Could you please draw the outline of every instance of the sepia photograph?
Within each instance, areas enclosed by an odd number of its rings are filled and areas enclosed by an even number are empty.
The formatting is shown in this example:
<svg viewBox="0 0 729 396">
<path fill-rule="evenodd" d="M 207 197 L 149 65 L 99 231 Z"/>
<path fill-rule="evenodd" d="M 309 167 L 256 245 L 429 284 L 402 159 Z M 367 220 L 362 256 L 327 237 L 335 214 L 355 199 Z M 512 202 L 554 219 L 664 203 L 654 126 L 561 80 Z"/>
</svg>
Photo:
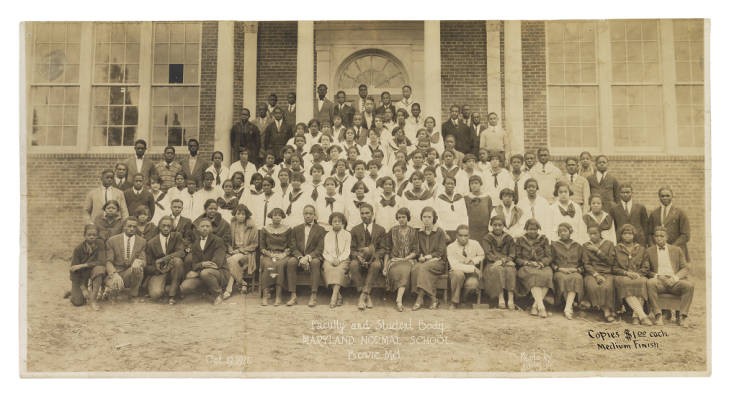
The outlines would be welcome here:
<svg viewBox="0 0 729 396">
<path fill-rule="evenodd" d="M 20 23 L 20 154 L 21 160 L 20 375 L 27 378 L 150 377 L 322 378 L 675 376 L 702 377 L 711 375 L 711 204 L 709 19 L 674 18 L 494 20 L 145 20 L 27 21 Z"/>
</svg>

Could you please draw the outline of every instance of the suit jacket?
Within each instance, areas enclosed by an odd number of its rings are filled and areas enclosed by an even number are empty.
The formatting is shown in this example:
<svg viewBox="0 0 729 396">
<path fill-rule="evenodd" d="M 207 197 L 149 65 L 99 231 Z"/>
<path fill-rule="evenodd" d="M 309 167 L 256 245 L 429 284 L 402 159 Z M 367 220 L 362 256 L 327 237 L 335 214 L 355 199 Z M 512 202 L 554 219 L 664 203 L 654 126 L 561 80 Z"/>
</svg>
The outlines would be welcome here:
<svg viewBox="0 0 729 396">
<path fill-rule="evenodd" d="M 193 225 L 192 220 L 183 216 L 179 216 L 177 227 L 175 227 L 171 230 L 174 232 L 180 233 L 183 238 L 186 247 L 190 245 L 190 244 L 195 238 L 193 230 Z"/>
<path fill-rule="evenodd" d="M 127 207 L 131 212 L 133 216 L 140 205 L 146 206 L 149 210 L 150 214 L 150 219 L 154 217 L 154 214 L 156 206 L 154 197 L 151 192 L 143 188 L 139 194 L 134 193 L 133 187 L 124 191 L 124 195 Z"/>
<path fill-rule="evenodd" d="M 215 263 L 220 270 L 224 270 L 226 254 L 226 245 L 222 238 L 219 237 L 212 233 L 209 233 L 203 250 L 200 246 L 200 237 L 196 237 L 191 246 L 192 264 L 192 269 L 197 271 L 202 269 L 201 263 L 204 261 L 211 261 Z"/>
<path fill-rule="evenodd" d="M 293 111 L 289 111 L 289 107 L 288 103 L 279 107 L 283 110 L 283 113 L 285 122 L 294 128 L 294 127 L 296 123 L 296 115 L 298 107 L 295 104 Z"/>
<path fill-rule="evenodd" d="M 121 208 L 120 213 L 122 218 L 129 216 L 124 192 L 114 187 L 110 187 L 108 194 L 105 194 L 105 189 L 101 186 L 99 186 L 90 191 L 86 196 L 83 210 L 84 214 L 84 219 L 87 224 L 92 224 L 95 218 L 103 213 L 103 206 L 106 202 L 106 199 L 111 200 L 115 200 L 119 202 Z"/>
<path fill-rule="evenodd" d="M 173 257 L 184 258 L 186 245 L 182 235 L 178 232 L 170 232 L 169 239 L 167 245 L 167 250 L 165 253 L 162 249 L 161 240 L 161 234 L 159 234 L 147 242 L 146 247 L 146 258 L 148 266 L 155 266 L 155 260 L 165 257 Z"/>
<path fill-rule="evenodd" d="M 129 258 L 125 260 L 125 254 L 126 246 L 124 246 L 124 238 L 125 234 L 119 234 L 109 238 L 106 243 L 106 263 L 107 273 L 111 274 L 115 272 L 120 272 L 130 267 L 134 261 L 138 259 L 142 261 L 146 264 L 146 242 L 142 236 L 135 235 L 133 244 L 131 248 L 131 254 Z"/>
<path fill-rule="evenodd" d="M 590 175 L 587 179 L 590 187 L 591 195 L 598 195 L 602 198 L 604 209 L 608 209 L 617 202 L 620 202 L 620 186 L 618 181 L 611 173 L 607 173 L 603 178 L 600 183 L 598 183 L 596 174 Z"/>
<path fill-rule="evenodd" d="M 471 153 L 476 154 L 478 153 L 479 142 L 476 138 L 476 136 L 471 128 L 461 121 L 458 121 L 457 125 L 454 125 L 450 119 L 442 124 L 441 132 L 444 139 L 447 135 L 452 134 L 455 138 L 455 149 L 465 154 Z"/>
<path fill-rule="evenodd" d="M 211 165 L 210 162 L 201 158 L 199 152 L 193 170 L 190 167 L 189 155 L 187 159 L 180 161 L 183 171 L 188 179 L 192 179 L 195 180 L 198 186 L 202 186 L 202 176 L 205 170 Z"/>
<path fill-rule="evenodd" d="M 258 163 L 261 144 L 261 132 L 256 125 L 250 122 L 243 123 L 237 122 L 231 129 L 230 133 L 231 145 L 231 163 L 235 162 L 240 160 L 240 148 L 247 148 L 249 152 L 249 160 L 255 163 Z"/>
<path fill-rule="evenodd" d="M 680 209 L 672 205 L 670 210 L 663 225 L 666 229 L 666 235 L 667 243 L 678 247 L 682 249 L 687 260 L 689 260 L 687 247 L 687 243 L 690 239 L 690 227 L 688 219 L 684 212 Z M 661 205 L 650 214 L 648 221 L 648 241 L 649 245 L 655 244 L 653 238 L 655 232 L 655 228 L 661 225 Z"/>
<path fill-rule="evenodd" d="M 319 110 L 318 97 L 314 99 L 314 113 L 313 117 L 317 119 L 322 123 L 325 119 L 331 123 L 333 113 L 334 103 L 327 98 L 324 99 L 321 110 Z"/>
<path fill-rule="evenodd" d="M 372 259 L 381 259 L 386 254 L 386 245 L 387 241 L 385 237 L 387 232 L 383 227 L 375 223 L 372 224 L 371 240 L 369 244 L 366 243 L 364 223 L 361 223 L 352 228 L 350 232 L 352 237 L 350 248 L 352 258 L 356 258 L 359 249 L 370 246 L 373 248 L 374 254 Z"/>
<path fill-rule="evenodd" d="M 277 160 L 281 160 L 282 158 L 281 150 L 285 147 L 289 139 L 293 138 L 293 131 L 292 126 L 283 121 L 281 123 L 281 127 L 277 128 L 275 120 L 274 122 L 269 123 L 263 133 L 262 140 L 262 149 L 266 152 L 272 152 L 275 156 Z"/>
<path fill-rule="evenodd" d="M 635 241 L 642 246 L 646 246 L 647 242 L 648 224 L 648 215 L 646 209 L 643 205 L 633 202 L 631 208 L 629 215 L 623 206 L 622 199 L 607 212 L 613 217 L 616 233 L 619 233 L 620 228 L 625 224 L 631 224 L 636 230 Z"/>
<path fill-rule="evenodd" d="M 675 274 L 678 278 L 683 279 L 687 277 L 689 273 L 689 269 L 687 265 L 683 250 L 675 246 L 668 244 L 666 244 L 672 268 Z M 657 244 L 648 248 L 644 259 L 648 261 L 649 268 L 648 277 L 652 278 L 656 276 L 658 271 L 658 249 Z"/>
<path fill-rule="evenodd" d="M 145 177 L 145 182 L 148 186 L 152 177 L 155 173 L 155 165 L 153 161 L 146 156 L 144 158 L 142 162 L 142 169 L 137 169 L 136 159 L 136 155 L 126 160 L 126 163 L 128 171 L 128 175 L 127 179 L 133 179 L 133 176 L 138 173 L 142 173 Z"/>
<path fill-rule="evenodd" d="M 480 135 L 483 130 L 487 129 L 487 125 L 482 124 L 481 122 L 480 124 L 476 126 L 476 125 L 472 124 L 468 127 L 471 129 L 472 133 L 479 145 L 480 147 Z"/>
<path fill-rule="evenodd" d="M 341 111 L 338 104 L 334 104 L 332 112 L 332 119 L 336 115 L 341 116 L 343 125 L 347 127 L 351 127 L 355 111 L 350 105 L 344 104 Z"/>
<path fill-rule="evenodd" d="M 123 183 L 117 184 L 116 179 L 114 181 L 113 186 L 119 189 L 120 190 L 124 191 L 133 186 L 133 184 L 131 180 L 130 180 L 128 176 L 124 181 Z"/>
<path fill-rule="evenodd" d="M 371 120 L 368 122 L 367 118 L 365 117 L 364 113 L 360 113 L 362 114 L 362 126 L 363 126 L 368 129 L 373 129 L 374 127 L 374 118 L 375 114 L 373 111 Z"/>
<path fill-rule="evenodd" d="M 384 114 L 386 108 L 388 108 L 392 111 L 393 117 L 393 121 L 395 121 L 396 117 L 396 109 L 395 105 L 391 102 L 389 106 L 386 106 L 382 105 L 378 107 L 374 110 L 374 114 Z"/>
<path fill-rule="evenodd" d="M 312 226 L 306 246 L 304 246 L 305 238 L 305 224 L 299 224 L 292 229 L 292 236 L 290 239 L 292 255 L 297 258 L 309 255 L 315 259 L 322 259 L 324 247 L 324 237 L 327 232 L 321 225 L 314 223 Z"/>
</svg>

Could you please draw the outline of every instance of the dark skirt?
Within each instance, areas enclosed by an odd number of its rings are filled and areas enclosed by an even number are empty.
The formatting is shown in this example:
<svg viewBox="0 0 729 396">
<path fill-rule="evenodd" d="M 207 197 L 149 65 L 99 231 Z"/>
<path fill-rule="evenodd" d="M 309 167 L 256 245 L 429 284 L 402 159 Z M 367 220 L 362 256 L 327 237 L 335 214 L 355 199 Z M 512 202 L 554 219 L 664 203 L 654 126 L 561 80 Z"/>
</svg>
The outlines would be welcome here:
<svg viewBox="0 0 729 396">
<path fill-rule="evenodd" d="M 340 262 L 337 266 L 333 266 L 331 262 L 325 260 L 322 267 L 324 279 L 328 287 L 329 286 L 337 285 L 342 286 L 347 286 L 349 282 L 347 278 L 347 272 L 349 268 L 349 261 L 344 261 Z"/>
<path fill-rule="evenodd" d="M 415 263 L 414 259 L 405 261 L 400 261 L 392 265 L 387 272 L 386 281 L 388 291 L 396 291 L 398 288 L 403 287 L 407 288 L 410 280 L 411 269 Z"/>
<path fill-rule="evenodd" d="M 519 295 L 528 295 L 533 287 L 540 287 L 552 289 L 553 287 L 553 272 L 551 267 L 536 268 L 527 266 L 522 266 L 517 272 L 517 277 L 519 281 Z"/>
<path fill-rule="evenodd" d="M 516 290 L 517 269 L 513 266 L 495 266 L 493 263 L 486 265 L 484 277 L 482 279 L 482 287 L 489 298 L 496 298 L 500 295 L 502 295 L 504 289 L 512 292 Z"/>
<path fill-rule="evenodd" d="M 445 274 L 445 267 L 444 263 L 441 259 L 435 258 L 422 263 L 417 262 L 412 269 L 411 274 L 411 290 L 414 294 L 419 289 L 423 290 L 428 294 L 432 296 L 436 296 L 436 283 L 440 275 Z"/>
<path fill-rule="evenodd" d="M 586 298 L 593 306 L 601 308 L 608 308 L 614 310 L 615 308 L 615 298 L 614 277 L 611 275 L 603 275 L 606 280 L 602 285 L 598 285 L 596 280 L 591 274 L 583 277 Z"/>
<path fill-rule="evenodd" d="M 643 277 L 632 279 L 626 276 L 615 276 L 614 278 L 615 290 L 618 301 L 622 301 L 625 297 L 639 297 L 637 298 L 647 299 L 647 279 Z"/>
<path fill-rule="evenodd" d="M 577 298 L 582 297 L 584 292 L 583 285 L 583 275 L 577 272 L 568 274 L 560 272 L 556 272 L 554 275 L 555 297 L 558 304 L 565 300 L 568 293 L 573 292 L 577 294 Z"/>
<path fill-rule="evenodd" d="M 285 266 L 287 262 L 286 258 L 279 259 L 274 261 L 269 257 L 265 256 L 261 256 L 260 262 L 262 267 L 261 285 L 264 290 L 273 286 L 278 286 L 285 287 Z"/>
</svg>

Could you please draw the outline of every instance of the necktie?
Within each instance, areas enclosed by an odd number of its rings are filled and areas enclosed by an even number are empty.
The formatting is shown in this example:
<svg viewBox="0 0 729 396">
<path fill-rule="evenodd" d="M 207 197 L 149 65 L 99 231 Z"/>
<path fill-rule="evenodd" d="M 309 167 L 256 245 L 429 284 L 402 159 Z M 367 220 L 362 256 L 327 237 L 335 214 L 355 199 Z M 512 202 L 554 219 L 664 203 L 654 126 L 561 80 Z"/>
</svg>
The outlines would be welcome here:
<svg viewBox="0 0 729 396">
<path fill-rule="evenodd" d="M 206 238 L 201 238 L 200 242 L 201 246 L 200 246 L 202 251 L 203 249 L 204 251 L 204 247 L 206 242 Z"/>
<path fill-rule="evenodd" d="M 126 252 L 126 257 L 124 258 L 128 261 L 131 255 L 131 238 L 133 237 L 127 237 L 126 249 L 125 254 Z"/>
<path fill-rule="evenodd" d="M 518 204 L 519 193 L 518 186 L 518 179 L 516 179 L 514 185 L 514 204 Z"/>
<path fill-rule="evenodd" d="M 625 204 L 624 202 L 625 212 L 629 214 L 629 211 L 627 201 Z"/>
<path fill-rule="evenodd" d="M 267 218 L 268 210 L 268 204 L 269 202 L 267 198 L 265 201 L 263 213 L 264 221 L 263 219 L 263 224 L 265 227 Z"/>
<path fill-rule="evenodd" d="M 177 228 L 179 218 L 178 217 L 174 217 L 173 220 L 173 227 L 172 227 L 175 231 Z"/>
<path fill-rule="evenodd" d="M 317 201 L 319 195 L 318 190 L 318 186 L 314 186 L 314 188 L 311 194 L 311 197 L 313 201 Z"/>
<path fill-rule="evenodd" d="M 163 236 L 162 238 L 163 242 L 162 245 L 162 249 L 164 254 L 167 254 L 167 249 L 168 237 Z"/>
<path fill-rule="evenodd" d="M 108 201 L 108 190 L 110 189 L 106 188 L 105 189 L 105 203 L 109 202 Z"/>
<path fill-rule="evenodd" d="M 604 176 L 602 173 L 598 173 L 598 178 L 597 176 L 598 182 L 599 185 L 602 181 Z"/>
<path fill-rule="evenodd" d="M 665 225 L 666 215 L 667 217 L 667 208 L 664 206 L 662 206 L 662 212 L 661 221 L 661 225 Z"/>
<path fill-rule="evenodd" d="M 370 245 L 371 241 L 371 234 L 369 230 L 369 226 L 367 225 L 364 226 L 365 232 L 365 245 Z"/>
<path fill-rule="evenodd" d="M 289 105 L 289 113 L 292 113 L 293 111 L 293 105 Z"/>
<path fill-rule="evenodd" d="M 571 176 L 570 174 L 570 178 L 572 185 L 574 182 L 574 174 L 572 174 Z"/>
<path fill-rule="evenodd" d="M 531 212 L 532 218 L 535 218 L 535 210 L 534 206 L 531 206 Z"/>
<path fill-rule="evenodd" d="M 220 175 L 221 171 L 222 170 L 216 170 L 216 185 L 220 185 L 221 183 Z"/>
<path fill-rule="evenodd" d="M 325 197 L 325 199 L 326 205 L 330 207 L 330 210 L 334 211 L 333 210 L 333 203 L 335 202 L 335 198 L 331 197 Z"/>
<path fill-rule="evenodd" d="M 493 173 L 494 183 L 494 187 L 497 188 L 498 186 L 498 171 L 497 173 Z"/>
<path fill-rule="evenodd" d="M 338 239 L 338 233 L 339 232 L 335 233 L 335 247 L 337 258 L 340 256 L 339 246 Z"/>
<path fill-rule="evenodd" d="M 466 257 L 467 259 L 467 255 L 466 246 L 464 246 L 463 249 L 462 253 L 465 259 Z"/>
<path fill-rule="evenodd" d="M 305 233 L 304 238 L 305 236 L 304 243 L 304 248 L 305 250 L 308 245 L 308 237 L 310 233 L 311 229 L 311 225 L 309 224 L 305 224 Z"/>
</svg>

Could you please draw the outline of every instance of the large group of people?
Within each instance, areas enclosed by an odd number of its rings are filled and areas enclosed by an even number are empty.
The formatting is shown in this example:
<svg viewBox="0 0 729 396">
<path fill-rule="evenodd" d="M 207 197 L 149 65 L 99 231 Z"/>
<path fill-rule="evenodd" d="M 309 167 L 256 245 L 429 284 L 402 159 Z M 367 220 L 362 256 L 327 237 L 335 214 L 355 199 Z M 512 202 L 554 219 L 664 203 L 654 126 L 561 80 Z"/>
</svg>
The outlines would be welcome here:
<svg viewBox="0 0 729 396">
<path fill-rule="evenodd" d="M 607 322 L 615 321 L 617 312 L 632 311 L 633 322 L 647 325 L 664 323 L 659 294 L 670 293 L 681 297 L 677 323 L 687 325 L 694 285 L 687 279 L 689 226 L 685 213 L 672 204 L 673 192 L 667 185 L 658 191 L 659 205 L 649 216 L 645 206 L 633 201 L 633 185 L 619 182 L 608 168 L 608 157 L 585 152 L 564 161 L 564 172 L 552 162 L 547 148 L 515 154 L 497 113 L 488 113 L 485 124 L 467 105 L 451 107 L 448 120 L 438 127 L 433 117 L 423 117 L 409 85 L 402 88 L 402 100 L 392 103 L 390 92 L 381 93 L 379 106 L 363 84 L 353 105 L 346 104 L 346 93 L 339 91 L 335 103 L 326 98 L 327 86 L 318 86 L 313 118 L 306 124 L 296 122 L 296 96 L 289 93 L 286 105 L 279 105 L 275 93 L 257 109 L 254 121 L 246 108 L 231 130 L 231 166 L 225 166 L 223 152 L 215 151 L 208 160 L 200 157 L 198 140 L 187 140 L 188 155 L 178 161 L 174 147 L 166 147 L 162 161 L 155 163 L 146 156 L 146 141 L 135 141 L 135 156 L 101 172 L 101 185 L 88 193 L 84 208 L 84 241 L 72 252 L 70 302 L 99 309 L 99 299 L 114 298 L 125 288 L 132 298 L 166 299 L 169 305 L 192 293 L 206 292 L 219 304 L 236 292 L 247 293 L 252 279 L 262 287 L 261 305 L 298 305 L 297 285 L 310 287 L 308 306 L 316 306 L 320 285 L 331 289 L 329 307 L 343 305 L 342 288 L 353 287 L 359 292 L 358 310 L 373 308 L 372 289 L 384 286 L 395 294 L 395 309 L 403 311 L 406 292 L 416 295 L 412 310 L 438 307 L 437 289 L 445 278 L 451 291 L 450 309 L 474 293 L 483 293 L 501 309 L 517 309 L 514 296 L 531 296 L 530 314 L 544 318 L 550 315 L 545 304 L 560 308 L 570 320 L 575 308 L 600 310 Z"/>
</svg>

